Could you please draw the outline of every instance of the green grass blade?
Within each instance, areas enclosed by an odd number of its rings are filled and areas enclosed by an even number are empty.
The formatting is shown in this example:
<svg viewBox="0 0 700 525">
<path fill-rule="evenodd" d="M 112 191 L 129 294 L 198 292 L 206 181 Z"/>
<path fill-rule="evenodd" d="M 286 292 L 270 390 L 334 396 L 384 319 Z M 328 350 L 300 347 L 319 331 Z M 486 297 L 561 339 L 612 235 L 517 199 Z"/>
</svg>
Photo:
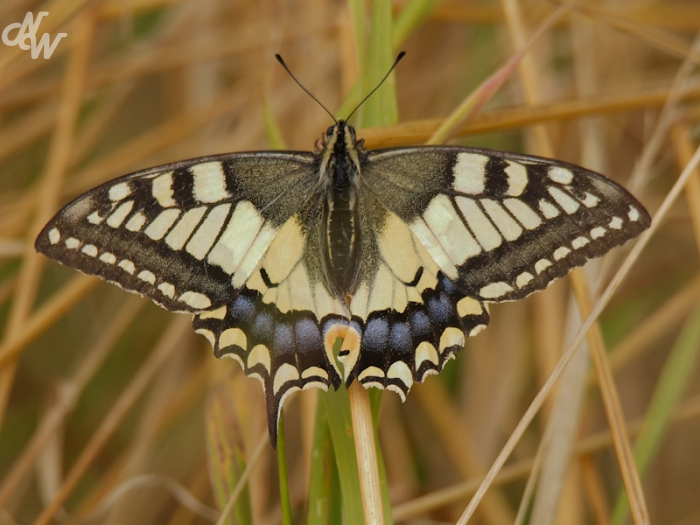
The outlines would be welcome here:
<svg viewBox="0 0 700 525">
<path fill-rule="evenodd" d="M 282 514 L 282 521 L 283 525 L 292 525 L 292 520 L 291 503 L 289 489 L 287 464 L 286 455 L 286 442 L 284 424 L 284 416 L 283 411 L 280 411 L 279 417 L 277 447 L 278 467 L 278 471 L 280 487 L 280 502 Z"/>
<path fill-rule="evenodd" d="M 307 516 L 306 525 L 328 525 L 342 522 L 342 503 L 337 469 L 335 461 L 328 422 L 323 404 L 319 403 L 317 409 L 312 448 Z"/>
<path fill-rule="evenodd" d="M 679 402 L 688 382 L 694 373 L 700 349 L 700 303 L 695 310 L 687 320 L 682 331 L 668 357 L 660 376 L 645 417 L 643 428 L 636 441 L 634 453 L 636 466 L 641 476 L 646 471 L 659 448 L 667 431 L 670 417 L 675 407 Z M 611 525 L 622 525 L 627 518 L 629 507 L 626 494 L 621 490 L 615 505 L 611 521 Z"/>
<path fill-rule="evenodd" d="M 358 75 L 356 84 L 351 90 L 345 102 L 341 107 L 339 114 L 340 118 L 345 118 L 355 107 L 361 98 L 361 94 L 365 92 L 368 81 L 366 74 L 367 70 L 367 46 L 366 13 L 365 0 L 348 0 L 348 5 L 352 22 L 358 69 Z M 362 114 L 365 108 L 360 108 L 357 113 L 358 122 L 361 122 Z"/>
<path fill-rule="evenodd" d="M 329 391 L 321 396 L 329 426 L 341 489 L 344 523 L 348 525 L 364 525 L 364 520 L 362 498 L 354 441 L 353 437 L 352 420 L 349 407 L 349 397 L 346 389 L 342 387 L 337 391 Z"/>
<path fill-rule="evenodd" d="M 374 0 L 373 4 L 370 43 L 367 64 L 367 77 L 368 81 L 365 92 L 368 93 L 380 83 L 391 67 L 395 59 L 392 43 L 392 4 L 390 0 Z M 362 127 L 368 127 L 392 125 L 398 123 L 398 112 L 394 79 L 393 73 L 382 85 L 364 104 L 364 111 L 360 122 Z"/>
<path fill-rule="evenodd" d="M 266 135 L 270 148 L 276 150 L 282 150 L 287 149 L 285 143 L 282 133 L 274 117 L 270 106 L 268 97 L 265 95 L 263 98 L 263 103 L 262 105 L 265 128 Z"/>
</svg>

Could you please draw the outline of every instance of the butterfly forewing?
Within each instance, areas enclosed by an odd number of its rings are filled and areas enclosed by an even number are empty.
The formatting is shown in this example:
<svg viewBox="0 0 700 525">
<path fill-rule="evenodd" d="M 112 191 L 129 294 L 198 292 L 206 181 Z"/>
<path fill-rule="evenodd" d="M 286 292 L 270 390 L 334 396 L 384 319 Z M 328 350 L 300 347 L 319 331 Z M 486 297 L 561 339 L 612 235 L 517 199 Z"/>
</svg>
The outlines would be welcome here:
<svg viewBox="0 0 700 525">
<path fill-rule="evenodd" d="M 134 173 L 95 188 L 69 204 L 48 223 L 35 242 L 37 250 L 69 266 L 116 283 L 127 290 L 146 295 L 167 308 L 176 311 L 201 311 L 227 304 L 255 269 L 279 229 L 304 202 L 315 182 L 312 155 L 301 153 L 270 153 L 265 155 L 253 154 L 228 155 L 202 158 Z"/>
<path fill-rule="evenodd" d="M 368 158 L 367 176 L 363 179 L 368 192 L 384 196 L 384 203 L 400 217 L 423 244 L 443 272 L 464 293 L 483 300 L 497 302 L 519 299 L 544 288 L 556 278 L 636 236 L 650 225 L 650 218 L 642 206 L 623 189 L 608 179 L 579 167 L 552 160 L 480 149 L 452 147 L 419 147 L 373 151 Z"/>
</svg>

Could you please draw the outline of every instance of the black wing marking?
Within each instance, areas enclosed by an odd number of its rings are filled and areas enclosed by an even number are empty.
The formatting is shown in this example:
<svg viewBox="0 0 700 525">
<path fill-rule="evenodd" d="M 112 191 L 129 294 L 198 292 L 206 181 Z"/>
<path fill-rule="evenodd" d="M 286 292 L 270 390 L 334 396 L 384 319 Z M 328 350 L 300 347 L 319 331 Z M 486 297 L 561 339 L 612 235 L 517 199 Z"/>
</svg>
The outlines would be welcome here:
<svg viewBox="0 0 700 525">
<path fill-rule="evenodd" d="M 404 400 L 414 382 L 422 382 L 428 375 L 440 372 L 446 363 L 463 347 L 465 335 L 474 335 L 486 327 L 490 316 L 480 301 L 463 293 L 444 274 L 406 224 L 394 213 L 384 207 L 382 198 L 363 191 L 359 199 L 361 221 L 362 257 L 359 282 L 351 303 L 352 318 L 339 357 L 344 366 L 346 385 L 357 379 L 366 387 L 384 388 L 395 391 Z"/>
<path fill-rule="evenodd" d="M 196 331 L 206 336 L 211 342 L 218 357 L 228 356 L 237 359 L 247 375 L 260 380 L 264 389 L 268 413 L 268 424 L 271 441 L 275 446 L 279 413 L 287 396 L 300 389 L 340 387 L 340 372 L 333 354 L 333 347 L 337 338 L 345 336 L 349 315 L 343 301 L 332 296 L 324 283 L 320 260 L 320 251 L 323 199 L 313 198 L 282 226 L 261 263 L 234 300 L 217 310 L 197 314 L 193 322 Z"/>
<path fill-rule="evenodd" d="M 317 178 L 314 156 L 309 153 L 279 152 L 261 152 L 205 157 L 140 171 L 111 181 L 88 192 L 64 207 L 46 226 L 36 239 L 36 250 L 68 266 L 115 283 L 127 290 L 146 295 L 169 310 L 195 312 L 215 308 L 229 302 L 252 273 L 278 230 L 303 204 L 312 192 Z"/>
<path fill-rule="evenodd" d="M 370 151 L 364 166 L 364 184 L 368 191 L 381 196 L 385 205 L 406 222 L 444 273 L 465 294 L 492 302 L 517 300 L 546 287 L 555 279 L 633 238 L 649 226 L 650 218 L 643 206 L 621 187 L 601 175 L 567 163 L 530 156 L 463 147 L 416 147 Z"/>
</svg>

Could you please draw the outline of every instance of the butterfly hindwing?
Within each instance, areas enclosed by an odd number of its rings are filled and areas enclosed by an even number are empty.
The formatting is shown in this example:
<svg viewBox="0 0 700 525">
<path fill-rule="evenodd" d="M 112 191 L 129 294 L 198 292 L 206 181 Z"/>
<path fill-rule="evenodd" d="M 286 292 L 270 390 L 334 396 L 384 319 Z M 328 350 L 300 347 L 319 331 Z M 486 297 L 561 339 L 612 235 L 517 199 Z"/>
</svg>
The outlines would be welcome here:
<svg viewBox="0 0 700 525">
<path fill-rule="evenodd" d="M 362 256 L 358 285 L 351 302 L 352 319 L 339 358 L 344 366 L 346 385 L 357 378 L 365 387 L 384 388 L 395 391 L 404 400 L 414 382 L 422 382 L 427 375 L 441 371 L 445 364 L 463 346 L 465 334 L 474 335 L 486 326 L 489 320 L 488 312 L 480 301 L 461 292 L 444 274 L 404 221 L 386 207 L 383 201 L 370 192 L 363 192 L 360 197 Z"/>
<path fill-rule="evenodd" d="M 255 269 L 279 229 L 304 203 L 316 179 L 311 153 L 270 153 L 226 155 L 202 158 L 134 173 L 99 186 L 70 203 L 49 222 L 36 240 L 37 250 L 69 266 L 116 283 L 124 289 L 146 295 L 170 310 L 195 312 L 215 308 L 229 302 Z"/>
<path fill-rule="evenodd" d="M 650 225 L 650 217 L 634 198 L 613 182 L 595 173 L 573 165 L 541 158 L 480 149 L 453 147 L 396 148 L 370 152 L 364 182 L 367 191 L 383 197 L 386 206 L 400 217 L 422 243 L 445 275 L 464 293 L 485 301 L 497 302 L 521 299 L 533 292 L 545 288 L 556 278 L 636 236 Z"/>
<path fill-rule="evenodd" d="M 348 315 L 344 304 L 329 293 L 324 283 L 319 254 L 321 235 L 323 200 L 312 196 L 298 213 L 294 215 L 280 228 L 260 264 L 231 303 L 215 312 L 204 312 L 195 316 L 194 325 L 197 332 L 206 336 L 213 344 L 217 357 L 229 356 L 236 359 L 242 366 L 246 374 L 261 381 L 266 398 L 270 436 L 274 445 L 279 412 L 287 396 L 296 391 L 313 387 L 327 390 L 329 386 L 340 387 L 340 371 L 333 355 L 333 347 L 337 338 L 345 335 Z"/>
</svg>

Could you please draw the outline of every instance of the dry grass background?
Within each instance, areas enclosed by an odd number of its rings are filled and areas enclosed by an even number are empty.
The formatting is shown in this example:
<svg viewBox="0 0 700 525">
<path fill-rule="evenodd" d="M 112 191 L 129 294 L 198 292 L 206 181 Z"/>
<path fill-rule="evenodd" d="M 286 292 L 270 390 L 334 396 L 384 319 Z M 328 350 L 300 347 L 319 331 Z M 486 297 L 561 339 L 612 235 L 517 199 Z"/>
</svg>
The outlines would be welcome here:
<svg viewBox="0 0 700 525">
<path fill-rule="evenodd" d="M 31 60 L 29 52 L 0 44 L 0 457 L 0 523 L 152 523 L 177 525 L 214 522 L 247 464 L 251 479 L 232 515 L 238 523 L 281 523 L 276 454 L 259 442 L 266 429 L 259 382 L 245 378 L 234 362 L 214 359 L 207 341 L 192 332 L 188 320 L 34 255 L 33 237 L 59 206 L 98 183 L 130 171 L 199 155 L 270 148 L 272 121 L 288 148 L 309 150 L 329 123 L 328 117 L 286 75 L 272 57 L 278 51 L 309 90 L 335 111 L 356 82 L 358 63 L 350 8 L 342 1 L 107 0 L 6 0 L 0 4 L 0 29 L 32 12 L 49 11 L 40 31 L 69 33 L 50 60 Z M 581 2 L 540 37 L 519 67 L 479 114 L 463 124 L 454 143 L 554 156 L 604 173 L 632 190 L 653 215 L 689 160 L 698 141 L 700 46 L 693 42 L 700 25 L 700 5 L 691 1 Z M 492 307 L 492 322 L 441 375 L 415 387 L 404 406 L 391 392 L 383 396 L 378 431 L 395 522 L 454 523 L 581 322 L 568 278 L 523 302 Z M 612 418 L 618 437 L 629 433 L 644 489 L 644 502 L 633 496 L 633 505 L 647 509 L 653 524 L 688 525 L 700 522 L 700 379 L 696 365 L 700 336 L 698 253 L 700 246 L 700 179 L 694 175 L 601 317 L 602 337 L 589 339 L 599 357 L 598 371 L 610 365 L 626 422 Z M 619 462 L 604 407 L 614 405 L 615 391 L 600 389 L 586 349 L 577 353 L 469 523 L 622 524 L 626 519 Z M 408 8 L 424 7 L 412 24 L 395 26 L 394 47 L 409 52 L 395 74 L 400 124 L 360 131 L 371 147 L 425 142 L 442 121 L 476 86 L 503 65 L 557 6 L 545 0 L 413 1 L 393 5 L 395 20 L 406 23 Z M 295 523 L 305 522 L 317 403 L 316 391 L 293 395 L 285 408 L 289 493 Z M 624 258 L 627 246 L 586 267 L 588 285 L 596 297 Z M 327 461 L 329 500 L 313 500 L 312 507 L 337 507 L 338 478 Z M 331 509 L 327 523 L 340 523 L 340 514 Z"/>
</svg>

